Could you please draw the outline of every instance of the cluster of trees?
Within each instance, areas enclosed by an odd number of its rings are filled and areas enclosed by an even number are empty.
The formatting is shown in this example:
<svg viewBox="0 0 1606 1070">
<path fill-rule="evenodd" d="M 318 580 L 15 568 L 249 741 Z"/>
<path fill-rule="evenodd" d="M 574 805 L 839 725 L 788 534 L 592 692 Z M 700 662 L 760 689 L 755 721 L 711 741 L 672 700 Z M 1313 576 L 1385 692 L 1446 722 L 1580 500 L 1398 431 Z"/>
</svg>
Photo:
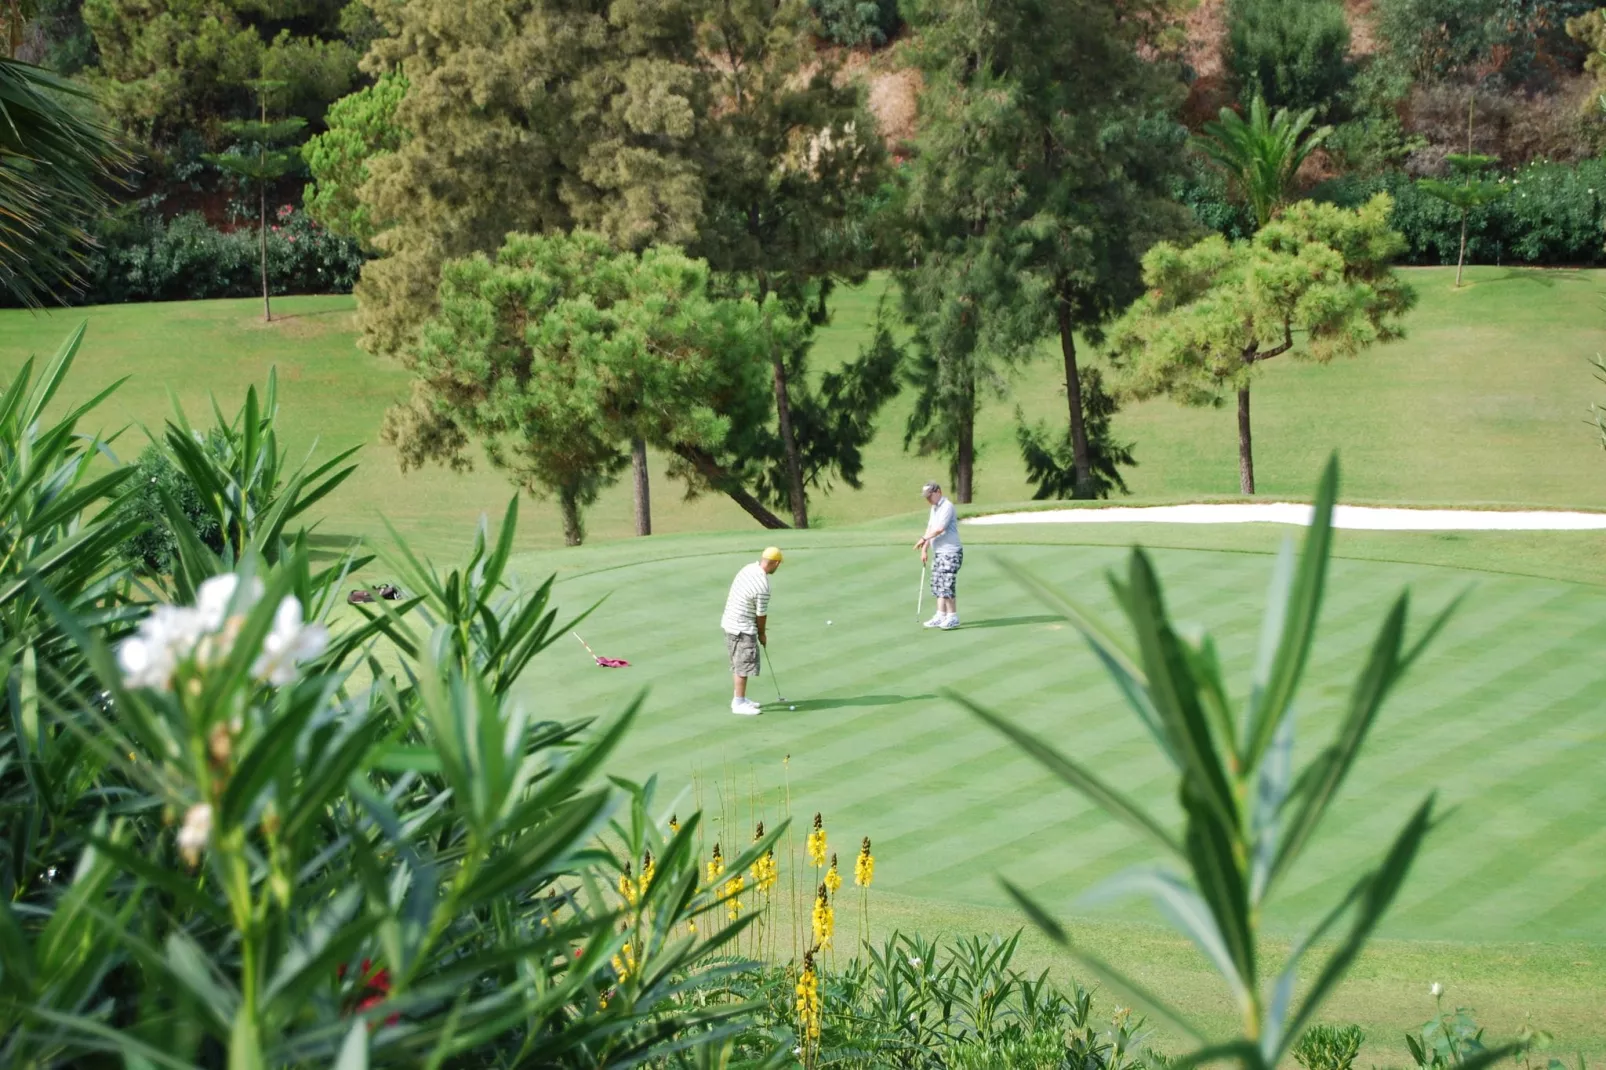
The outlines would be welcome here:
<svg viewBox="0 0 1606 1070">
<path fill-rule="evenodd" d="M 58 6 L 90 41 L 84 75 L 152 160 L 197 135 L 210 145 L 200 158 L 239 177 L 265 230 L 268 189 L 306 164 L 308 212 L 372 253 L 357 288 L 363 345 L 414 370 L 415 390 L 382 427 L 405 465 L 467 465 L 482 454 L 521 488 L 559 500 L 569 542 L 583 538 L 585 505 L 631 469 L 639 534 L 651 533 L 649 451 L 658 451 L 688 494 L 726 493 L 765 527 L 808 526 L 812 494 L 858 482 L 879 413 L 904 386 L 915 394 L 904 445 L 944 458 L 959 502 L 975 492 L 977 414 L 1021 364 L 1052 346 L 1064 371 L 1065 420 L 1016 429 L 1038 496 L 1101 497 L 1126 487 L 1120 470 L 1135 458 L 1111 424 L 1120 400 L 1162 393 L 1199 405 L 1238 399 L 1243 490 L 1253 492 L 1248 383 L 1262 360 L 1287 352 L 1321 359 L 1395 336 L 1409 297 L 1386 266 L 1398 250 L 1385 203 L 1280 216 L 1298 194 L 1300 165 L 1330 138 L 1328 104 L 1285 109 L 1331 92 L 1352 72 L 1295 62 L 1348 38 L 1295 4 L 1324 28 L 1283 63 L 1267 53 L 1300 37 L 1250 0 L 1234 0 L 1231 54 L 1250 103 L 1193 136 L 1179 118 L 1186 93 L 1177 0 L 999 0 L 986 6 L 907 0 L 896 8 L 903 56 L 922 76 L 916 137 L 894 158 L 839 54 L 818 48 L 827 14 L 850 9 L 800 0 L 559 3 L 555 0 L 163 0 L 88 0 Z M 809 360 L 835 288 L 862 282 L 875 269 L 891 270 L 897 290 L 858 359 L 819 374 Z M 1208 240 L 1176 189 L 1207 158 L 1251 220 L 1238 240 Z"/>
</svg>

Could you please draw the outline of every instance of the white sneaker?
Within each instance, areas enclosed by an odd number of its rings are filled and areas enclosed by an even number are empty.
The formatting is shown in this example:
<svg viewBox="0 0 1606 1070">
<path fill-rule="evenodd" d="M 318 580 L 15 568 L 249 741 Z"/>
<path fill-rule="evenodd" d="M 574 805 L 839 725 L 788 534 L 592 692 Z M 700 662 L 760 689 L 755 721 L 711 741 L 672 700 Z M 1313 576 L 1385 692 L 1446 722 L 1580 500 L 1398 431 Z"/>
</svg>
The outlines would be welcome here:
<svg viewBox="0 0 1606 1070">
<path fill-rule="evenodd" d="M 745 699 L 733 699 L 731 706 L 731 712 L 736 715 L 749 716 L 756 716 L 762 712 L 761 707 L 756 701 Z"/>
<path fill-rule="evenodd" d="M 939 612 L 930 619 L 922 624 L 924 628 L 942 628 L 947 617 Z"/>
<path fill-rule="evenodd" d="M 943 630 L 952 630 L 960 627 L 960 617 L 956 614 L 952 614 L 943 619 L 940 624 L 935 625 Z"/>
</svg>

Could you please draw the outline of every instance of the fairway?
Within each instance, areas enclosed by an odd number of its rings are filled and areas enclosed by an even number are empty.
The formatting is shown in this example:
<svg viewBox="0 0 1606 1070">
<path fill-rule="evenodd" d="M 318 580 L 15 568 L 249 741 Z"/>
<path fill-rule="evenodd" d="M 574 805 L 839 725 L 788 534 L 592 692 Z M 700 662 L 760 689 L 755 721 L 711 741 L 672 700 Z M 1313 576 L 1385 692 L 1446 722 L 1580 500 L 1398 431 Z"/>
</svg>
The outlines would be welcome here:
<svg viewBox="0 0 1606 1070">
<path fill-rule="evenodd" d="M 1207 968 L 1138 901 L 1096 907 L 1078 900 L 1101 879 L 1154 857 L 1146 846 L 942 695 L 951 687 L 1037 731 L 1170 819 L 1174 777 L 1077 634 L 1010 583 L 993 562 L 1004 554 L 1116 620 L 1102 574 L 1127 552 L 1039 528 L 970 529 L 959 602 L 966 625 L 951 634 L 921 629 L 914 618 L 918 563 L 901 534 L 885 523 L 856 531 L 793 536 L 773 585 L 770 649 L 791 710 L 777 706 L 771 678 L 750 682 L 767 713 L 758 719 L 732 717 L 719 615 L 728 579 L 762 544 L 754 538 L 664 539 L 636 560 L 628 544 L 526 559 L 529 579 L 563 561 L 555 596 L 566 616 L 603 600 L 580 630 L 599 654 L 630 659 L 631 669 L 601 670 L 567 635 L 530 670 L 519 691 L 538 715 L 613 714 L 645 687 L 648 699 L 613 768 L 636 780 L 655 772 L 683 811 L 699 804 L 738 827 L 709 834 L 745 844 L 752 819 L 777 820 L 787 787 L 796 820 L 824 813 L 833 848 L 851 856 L 863 835 L 874 838 L 878 889 L 895 897 L 888 922 L 932 929 L 1011 929 L 1023 923 L 997 882 L 1002 874 L 1038 896 L 1113 960 L 1225 1016 Z M 1334 563 L 1314 659 L 1299 697 L 1301 759 L 1326 740 L 1392 597 L 1410 587 L 1415 628 L 1464 590 L 1469 598 L 1387 706 L 1322 840 L 1272 899 L 1271 924 L 1293 938 L 1374 862 L 1416 804 L 1435 791 L 1447 810 L 1383 930 L 1384 941 L 1331 1015 L 1379 1030 L 1408 1030 L 1431 1011 L 1418 988 L 1449 976 L 1494 1026 L 1516 1030 L 1529 1010 L 1569 1044 L 1601 1050 L 1598 992 L 1606 985 L 1605 779 L 1606 739 L 1598 704 L 1606 683 L 1606 587 L 1512 574 L 1340 557 Z M 1280 528 L 1205 529 L 1223 549 L 1155 551 L 1174 618 L 1212 630 L 1233 683 L 1246 680 Z M 1390 554 L 1399 550 L 1341 532 L 1339 553 Z M 1377 1058 L 1397 1059 L 1385 1034 Z M 1111 538 L 1154 536 L 1125 527 Z"/>
<path fill-rule="evenodd" d="M 652 688 L 641 723 L 626 741 L 618 771 L 688 785 L 696 772 L 712 782 L 729 765 L 745 795 L 753 777 L 773 806 L 787 754 L 794 810 L 826 812 L 843 846 L 873 835 L 889 890 L 925 898 L 1001 906 L 1000 872 L 1069 913 L 1080 891 L 1148 854 L 1133 837 L 940 694 L 949 687 L 1019 721 L 1169 816 L 1171 773 L 1075 631 L 1019 591 L 989 560 L 1002 553 L 1114 618 L 1101 572 L 1125 558 L 1115 547 L 973 544 L 961 582 L 962 629 L 938 634 L 915 624 L 918 560 L 904 547 L 843 537 L 809 538 L 774 578 L 770 653 L 792 711 L 775 706 L 773 682 L 760 678 L 751 693 L 769 705 L 758 721 L 733 718 L 718 619 L 726 584 L 749 554 L 699 552 L 699 547 L 564 580 L 556 590 L 570 612 L 606 596 L 581 633 L 599 653 L 631 659 L 629 671 L 599 671 L 572 639 L 544 657 L 522 691 L 544 713 L 616 710 L 640 687 Z M 1428 791 L 1437 791 L 1455 814 L 1435 836 L 1386 931 L 1395 936 L 1505 940 L 1606 940 L 1606 876 L 1603 872 L 1606 740 L 1598 710 L 1606 669 L 1595 654 L 1606 641 L 1606 592 L 1593 586 L 1482 575 L 1453 622 L 1388 706 L 1315 860 L 1284 887 L 1272 918 L 1285 927 L 1312 922 L 1316 907 L 1334 900 Z M 1475 580 L 1452 568 L 1335 561 L 1317 652 L 1301 696 L 1301 755 L 1324 743 L 1391 597 L 1411 586 L 1417 625 Z M 1258 552 L 1158 551 L 1174 618 L 1206 626 L 1217 636 L 1230 676 L 1246 679 L 1271 561 Z"/>
</svg>

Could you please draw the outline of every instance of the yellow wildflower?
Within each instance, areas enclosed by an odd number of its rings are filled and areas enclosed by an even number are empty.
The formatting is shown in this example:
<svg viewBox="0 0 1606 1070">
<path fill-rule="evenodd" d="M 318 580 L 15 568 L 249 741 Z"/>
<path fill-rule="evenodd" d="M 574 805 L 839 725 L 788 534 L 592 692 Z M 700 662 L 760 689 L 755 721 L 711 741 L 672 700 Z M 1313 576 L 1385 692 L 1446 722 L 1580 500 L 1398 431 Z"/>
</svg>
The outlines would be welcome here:
<svg viewBox="0 0 1606 1070">
<path fill-rule="evenodd" d="M 707 864 L 707 883 L 714 884 L 724 873 L 725 867 L 719 843 L 714 844 L 711 860 Z"/>
<path fill-rule="evenodd" d="M 773 848 L 756 860 L 751 868 L 750 872 L 754 885 L 758 891 L 768 894 L 777 882 L 778 878 L 778 867 Z"/>
<path fill-rule="evenodd" d="M 630 943 L 625 943 L 619 953 L 612 958 L 612 965 L 620 983 L 624 983 L 636 969 L 637 963 Z"/>
<path fill-rule="evenodd" d="M 855 884 L 862 887 L 868 887 L 872 883 L 874 871 L 874 858 L 871 852 L 871 841 L 869 837 L 865 837 L 855 864 Z"/>
<path fill-rule="evenodd" d="M 644 856 L 642 875 L 637 883 L 638 894 L 644 895 L 654 878 L 656 870 L 655 861 L 650 851 L 645 851 Z"/>
<path fill-rule="evenodd" d="M 679 833 L 680 827 L 677 815 L 673 814 L 672 815 L 669 822 L 669 829 L 673 835 Z"/>
<path fill-rule="evenodd" d="M 826 886 L 822 883 L 819 887 L 813 908 L 811 918 L 813 938 L 816 945 L 821 948 L 830 948 L 834 927 L 834 911 L 830 904 Z"/>
<path fill-rule="evenodd" d="M 836 853 L 831 853 L 830 866 L 824 878 L 824 884 L 833 897 L 838 892 L 842 884 L 842 880 L 838 867 L 838 859 Z"/>
<path fill-rule="evenodd" d="M 744 887 L 744 879 L 739 872 L 725 883 L 723 894 L 727 900 L 729 920 L 734 921 L 738 919 L 742 910 L 742 904 L 739 897 Z"/>
<path fill-rule="evenodd" d="M 818 976 L 814 963 L 814 949 L 806 952 L 796 988 L 796 1008 L 798 1020 L 798 1033 L 804 1047 L 808 1048 L 817 1043 L 821 1035 L 822 1006 L 820 997 Z"/>
<path fill-rule="evenodd" d="M 638 897 L 638 890 L 635 882 L 632 878 L 632 871 L 630 863 L 626 862 L 622 873 L 618 880 L 618 890 L 624 900 L 630 905 L 636 905 Z"/>
<path fill-rule="evenodd" d="M 815 813 L 813 821 L 813 830 L 808 834 L 806 845 L 808 859 L 814 866 L 819 867 L 825 864 L 827 850 L 826 841 L 826 833 L 823 827 L 821 814 Z"/>
</svg>

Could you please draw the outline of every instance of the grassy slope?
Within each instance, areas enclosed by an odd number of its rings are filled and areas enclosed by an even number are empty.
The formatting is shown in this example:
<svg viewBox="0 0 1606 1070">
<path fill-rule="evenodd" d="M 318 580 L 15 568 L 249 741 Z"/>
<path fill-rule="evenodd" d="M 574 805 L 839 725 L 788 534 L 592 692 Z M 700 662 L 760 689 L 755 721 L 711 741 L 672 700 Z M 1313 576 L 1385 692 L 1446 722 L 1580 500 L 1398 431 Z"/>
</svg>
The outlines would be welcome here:
<svg viewBox="0 0 1606 1070">
<path fill-rule="evenodd" d="M 1471 285 L 1454 293 L 1447 270 L 1413 271 L 1422 298 L 1406 341 L 1327 368 L 1275 362 L 1254 394 L 1257 470 L 1264 495 L 1304 495 L 1323 456 L 1336 447 L 1344 453 L 1351 501 L 1568 506 L 1600 506 L 1606 468 L 1587 416 L 1597 389 L 1587 359 L 1606 348 L 1606 317 L 1600 313 L 1602 273 L 1470 270 Z M 375 440 L 383 409 L 408 393 L 405 371 L 362 354 L 353 344 L 350 298 L 298 298 L 278 303 L 290 316 L 269 328 L 259 323 L 253 301 L 111 307 L 38 316 L 0 312 L 0 376 L 8 373 L 28 352 L 45 353 L 84 315 L 91 322 L 76 383 L 80 391 L 126 373 L 133 377 L 110 406 L 110 419 L 158 422 L 167 414 L 169 389 L 197 416 L 213 390 L 230 406 L 275 363 L 284 382 L 286 437 L 297 446 L 365 444 L 363 476 L 341 493 L 330 518 L 338 526 L 368 532 L 381 510 L 426 548 L 445 550 L 482 511 L 498 512 L 510 493 L 508 484 L 488 469 L 460 477 L 434 468 L 397 477 L 393 454 Z M 1117 418 L 1120 433 L 1136 442 L 1139 466 L 1130 477 L 1137 500 L 1171 500 L 1233 494 L 1236 486 L 1234 419 L 1229 410 L 1186 410 L 1159 400 L 1134 407 Z M 1060 419 L 1064 399 L 1052 359 L 1017 372 L 1009 398 L 989 400 L 980 425 L 979 503 L 1006 504 L 1030 495 L 1012 437 L 1015 400 L 1034 418 Z M 890 408 L 868 453 L 864 490 L 841 490 L 816 502 L 818 520 L 833 527 L 909 510 L 918 483 L 941 471 L 940 462 L 903 453 L 900 434 L 910 403 L 903 397 Z M 722 497 L 683 503 L 677 486 L 660 477 L 655 485 L 655 527 L 660 533 L 747 528 L 748 518 Z M 879 291 L 873 286 L 841 294 L 835 324 L 817 347 L 817 369 L 852 356 L 867 337 Z M 631 531 L 629 491 L 623 484 L 609 491 L 588 516 L 592 538 L 622 537 Z M 531 548 L 561 541 L 555 508 L 544 503 L 533 510 L 526 534 Z"/>
</svg>

